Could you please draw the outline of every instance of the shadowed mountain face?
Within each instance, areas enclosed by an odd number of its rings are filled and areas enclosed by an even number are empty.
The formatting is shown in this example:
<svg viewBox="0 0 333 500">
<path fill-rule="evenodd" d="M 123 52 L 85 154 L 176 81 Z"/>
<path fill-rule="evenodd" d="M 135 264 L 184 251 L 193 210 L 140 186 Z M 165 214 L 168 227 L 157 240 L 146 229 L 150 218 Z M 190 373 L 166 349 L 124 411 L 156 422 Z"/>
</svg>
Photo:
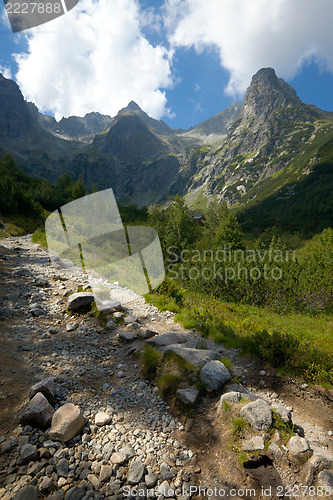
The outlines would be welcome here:
<svg viewBox="0 0 333 500">
<path fill-rule="evenodd" d="M 188 130 L 173 130 L 163 121 L 150 118 L 133 100 L 114 117 L 92 112 L 82 117 L 63 118 L 59 123 L 54 118 L 41 114 L 33 104 L 25 101 L 16 83 L 0 76 L 0 151 L 10 153 L 29 173 L 55 181 L 58 176 L 68 171 L 76 178 L 81 175 L 88 186 L 96 185 L 98 189 L 113 188 L 118 199 L 123 203 L 136 203 L 140 205 L 166 201 L 170 195 L 185 195 L 190 206 L 201 211 L 212 197 L 257 213 L 255 206 L 273 207 L 277 198 L 302 196 L 303 188 L 297 189 L 298 182 L 307 187 L 307 198 L 311 189 L 305 179 L 314 172 L 317 193 L 325 199 L 330 174 L 327 169 L 333 155 L 333 114 L 303 103 L 297 96 L 293 88 L 277 76 L 272 68 L 260 69 L 253 78 L 242 105 L 235 103 L 211 118 Z M 316 167 L 320 169 L 320 175 L 315 174 Z M 326 202 L 326 212 L 331 208 Z M 317 216 L 321 213 L 318 207 Z"/>
<path fill-rule="evenodd" d="M 17 84 L 14 82 L 5 78 L 0 73 L 0 137 L 4 139 L 9 138 L 18 138 L 30 133 L 33 126 L 33 120 L 26 103 Z"/>
</svg>

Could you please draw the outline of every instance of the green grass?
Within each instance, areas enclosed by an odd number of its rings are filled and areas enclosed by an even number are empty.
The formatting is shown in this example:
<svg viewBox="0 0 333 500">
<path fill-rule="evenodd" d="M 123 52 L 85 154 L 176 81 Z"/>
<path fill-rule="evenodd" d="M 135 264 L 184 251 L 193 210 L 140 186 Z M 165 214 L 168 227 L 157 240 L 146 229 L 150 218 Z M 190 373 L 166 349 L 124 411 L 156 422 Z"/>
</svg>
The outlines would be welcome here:
<svg viewBox="0 0 333 500">
<path fill-rule="evenodd" d="M 246 429 L 250 427 L 250 425 L 244 418 L 240 417 L 236 417 L 232 419 L 231 424 L 231 428 L 232 432 L 235 436 L 239 436 L 243 434 Z"/>
<path fill-rule="evenodd" d="M 142 361 L 143 371 L 146 377 L 153 377 L 156 373 L 157 368 L 161 361 L 162 357 L 162 355 L 156 351 L 153 347 L 147 344 L 145 344 L 144 349 L 142 353 Z"/>
<path fill-rule="evenodd" d="M 333 386 L 333 314 L 328 314 L 282 313 L 277 313 L 268 308 L 230 303 L 208 296 L 186 292 L 182 298 L 182 306 L 175 304 L 176 308 L 179 312 L 175 319 L 181 322 L 184 326 L 198 329 L 204 337 L 211 337 L 216 341 L 230 347 L 237 347 L 256 355 L 280 369 L 281 373 L 286 372 L 299 376 L 311 383 L 319 383 L 326 387 Z M 165 296 L 154 297 L 152 301 L 155 305 L 168 303 L 169 297 Z"/>
</svg>

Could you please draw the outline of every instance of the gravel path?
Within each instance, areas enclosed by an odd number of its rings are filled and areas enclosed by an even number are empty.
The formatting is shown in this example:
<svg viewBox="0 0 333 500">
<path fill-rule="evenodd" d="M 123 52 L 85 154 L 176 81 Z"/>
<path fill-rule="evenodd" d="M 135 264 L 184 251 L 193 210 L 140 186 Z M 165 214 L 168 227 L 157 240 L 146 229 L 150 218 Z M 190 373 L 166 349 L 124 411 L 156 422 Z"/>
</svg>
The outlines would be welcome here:
<svg viewBox="0 0 333 500">
<path fill-rule="evenodd" d="M 215 401 L 204 397 L 198 408 L 199 419 L 191 430 L 191 419 L 176 417 L 153 385 L 141 376 L 139 360 L 133 354 L 144 341 L 126 342 L 118 334 L 131 331 L 131 326 L 121 325 L 114 330 L 108 330 L 99 325 L 96 318 L 88 315 L 72 318 L 66 312 L 66 294 L 89 285 L 85 274 L 73 268 L 55 269 L 50 266 L 47 253 L 25 237 L 3 239 L 0 246 L 0 276 L 2 283 L 0 294 L 0 328 L 4 347 L 0 355 L 0 442 L 2 449 L 0 460 L 0 497 L 6 500 L 34 500 L 37 488 L 45 498 L 72 500 L 84 499 L 157 498 L 222 498 L 222 496 L 201 497 L 186 493 L 192 487 L 204 486 L 242 484 L 243 477 L 234 470 L 224 470 L 223 478 L 229 480 L 222 483 L 216 472 L 216 461 L 230 456 L 228 451 L 211 442 L 209 452 L 204 457 L 205 447 L 204 436 L 215 429 Z M 46 432 L 19 425 L 17 418 L 22 407 L 28 402 L 30 386 L 47 377 L 54 377 L 56 387 L 56 409 L 69 401 L 83 409 L 86 424 L 81 434 L 65 444 L 50 440 Z M 126 305 L 126 314 L 135 316 L 141 330 L 151 329 L 161 333 L 173 332 L 187 335 L 189 340 L 197 338 L 191 331 L 186 331 L 173 321 L 174 314 L 168 312 L 162 313 L 132 292 L 114 285 L 117 297 L 121 296 Z M 283 402 L 280 394 L 266 388 L 263 373 L 257 364 L 238 360 L 236 350 L 228 350 L 207 339 L 205 347 L 218 349 L 221 355 L 233 359 L 234 375 L 250 386 L 251 390 L 267 400 Z M 316 425 L 300 405 L 295 410 L 296 422 L 301 424 L 314 445 L 332 449 L 332 438 L 328 431 L 332 421 L 327 417 L 328 412 L 320 409 L 325 428 Z M 23 448 L 27 443 L 37 448 L 37 455 L 27 463 L 20 463 Z M 96 425 L 96 414 L 102 412 L 109 416 L 102 425 Z M 289 471 L 283 477 L 291 485 L 295 478 Z M 132 488 L 139 489 L 136 497 L 127 494 Z M 286 397 L 285 406 L 292 410 L 290 399 Z M 176 489 L 180 490 L 177 495 L 171 493 Z"/>
</svg>

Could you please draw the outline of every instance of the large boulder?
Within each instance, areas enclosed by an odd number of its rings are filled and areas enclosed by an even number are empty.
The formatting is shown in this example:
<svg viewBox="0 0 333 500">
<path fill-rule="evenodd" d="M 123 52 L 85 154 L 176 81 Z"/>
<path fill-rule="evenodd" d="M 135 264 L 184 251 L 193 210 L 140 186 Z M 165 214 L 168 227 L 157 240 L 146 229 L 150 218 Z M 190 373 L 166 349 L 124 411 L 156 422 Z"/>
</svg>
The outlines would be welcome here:
<svg viewBox="0 0 333 500">
<path fill-rule="evenodd" d="M 205 384 L 207 391 L 215 391 L 219 389 L 227 383 L 231 378 L 230 373 L 223 363 L 217 360 L 212 360 L 203 366 L 200 372 L 200 380 Z"/>
<path fill-rule="evenodd" d="M 241 409 L 239 415 L 247 421 L 254 429 L 259 430 L 263 430 L 267 431 L 271 427 L 272 423 L 272 410 L 269 404 L 265 400 L 259 399 L 246 405 Z"/>
<path fill-rule="evenodd" d="M 91 304 L 94 300 L 94 296 L 92 293 L 86 292 L 79 292 L 73 294 L 68 297 L 67 305 L 67 309 L 70 311 L 76 311 L 82 309 L 80 308 L 85 308 L 91 305 Z"/>
<path fill-rule="evenodd" d="M 333 456 L 326 450 L 322 449 L 320 452 L 316 451 L 313 455 L 307 462 L 304 466 L 302 470 L 302 483 L 309 486 L 313 485 L 317 477 L 321 471 L 328 470 L 333 468 Z"/>
<path fill-rule="evenodd" d="M 48 436 L 52 439 L 58 440 L 62 442 L 67 442 L 78 434 L 82 429 L 84 425 L 84 417 L 81 409 L 77 406 L 71 403 L 67 403 L 60 407 L 53 415 L 51 428 Z"/>
<path fill-rule="evenodd" d="M 23 425 L 30 425 L 33 427 L 37 427 L 42 429 L 46 429 L 50 424 L 52 419 L 55 412 L 53 408 L 45 397 L 41 392 L 38 392 L 31 400 L 23 409 L 19 417 L 19 423 Z"/>
</svg>

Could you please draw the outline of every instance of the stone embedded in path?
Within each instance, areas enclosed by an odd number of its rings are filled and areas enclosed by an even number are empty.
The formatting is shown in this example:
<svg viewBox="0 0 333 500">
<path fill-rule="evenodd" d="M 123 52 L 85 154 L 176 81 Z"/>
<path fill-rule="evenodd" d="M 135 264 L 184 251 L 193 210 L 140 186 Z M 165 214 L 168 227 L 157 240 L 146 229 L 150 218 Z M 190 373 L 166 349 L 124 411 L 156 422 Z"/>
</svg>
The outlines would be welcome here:
<svg viewBox="0 0 333 500">
<path fill-rule="evenodd" d="M 87 307 L 94 301 L 94 296 L 92 293 L 88 292 L 78 292 L 73 294 L 68 297 L 67 305 L 67 309 L 70 311 L 76 311 L 82 308 Z"/>
<path fill-rule="evenodd" d="M 288 451 L 291 456 L 296 456 L 306 452 L 310 450 L 310 446 L 308 441 L 306 439 L 299 436 L 292 436 L 287 444 Z"/>
<path fill-rule="evenodd" d="M 37 447 L 28 443 L 24 445 L 21 449 L 21 453 L 18 459 L 18 464 L 21 465 L 25 465 L 33 461 L 36 461 L 38 457 L 37 451 Z"/>
<path fill-rule="evenodd" d="M 175 333 L 165 333 L 167 334 L 157 335 L 159 336 L 154 336 L 148 340 L 146 342 L 156 346 L 167 346 L 182 343 L 184 340 Z"/>
<path fill-rule="evenodd" d="M 106 329 L 110 330 L 114 330 L 116 328 L 116 324 L 112 321 L 111 320 L 107 322 L 106 325 Z"/>
<path fill-rule="evenodd" d="M 117 314 L 117 310 L 121 309 L 121 302 L 117 301 L 109 301 L 102 304 L 97 303 L 99 311 L 103 313 L 104 314 L 109 314 L 114 313 L 114 315 Z M 123 316 L 123 313 L 119 313 L 122 314 Z"/>
<path fill-rule="evenodd" d="M 66 324 L 66 332 L 72 332 L 76 330 L 78 328 L 79 324 L 75 322 L 71 322 Z"/>
<path fill-rule="evenodd" d="M 117 452 L 114 452 L 110 458 L 110 460 L 113 464 L 117 465 L 120 465 L 125 463 L 127 459 L 125 455 L 121 453 Z"/>
<path fill-rule="evenodd" d="M 200 380 L 205 384 L 207 391 L 215 391 L 219 389 L 229 381 L 230 381 L 231 377 L 230 373 L 223 363 L 217 360 L 212 360 L 203 366 L 200 372 Z"/>
<path fill-rule="evenodd" d="M 242 449 L 246 452 L 250 452 L 261 451 L 265 449 L 264 440 L 261 436 L 256 436 L 252 438 L 244 441 L 242 445 Z"/>
<path fill-rule="evenodd" d="M 139 460 L 135 460 L 131 462 L 128 472 L 127 477 L 127 482 L 132 485 L 138 484 L 141 480 L 143 476 L 145 467 L 143 463 Z"/>
<path fill-rule="evenodd" d="M 29 397 L 32 398 L 39 392 L 43 394 L 50 402 L 54 401 L 55 393 L 54 378 L 52 377 L 48 377 L 33 385 L 30 389 L 29 393 Z"/>
<path fill-rule="evenodd" d="M 302 484 L 309 486 L 313 485 L 318 474 L 322 471 L 327 469 L 331 469 L 333 466 L 333 456 L 326 450 L 323 449 L 319 452 L 314 453 L 312 457 L 308 460 L 303 469 L 303 475 Z"/>
<path fill-rule="evenodd" d="M 236 403 L 240 401 L 242 396 L 240 392 L 227 392 L 220 397 L 219 404 L 218 403 L 219 408 L 222 408 L 223 406 L 223 402 L 232 403 Z"/>
<path fill-rule="evenodd" d="M 54 410 L 45 397 L 41 392 L 38 392 L 31 400 L 23 409 L 19 417 L 19 423 L 23 425 L 31 425 L 32 427 L 36 427 L 44 429 L 48 427 L 51 421 L 54 414 Z"/>
<path fill-rule="evenodd" d="M 323 488 L 327 488 L 328 491 L 330 488 L 333 493 L 333 471 L 331 470 L 322 470 L 318 475 L 318 480 L 317 482 L 318 486 L 322 487 Z"/>
<path fill-rule="evenodd" d="M 35 283 L 36 286 L 39 287 L 49 287 L 50 285 L 49 281 L 45 278 L 39 277 L 40 278 L 36 278 Z"/>
<path fill-rule="evenodd" d="M 124 323 L 128 323 L 128 324 L 130 323 L 137 322 L 138 318 L 136 316 L 132 315 L 129 315 L 124 317 Z"/>
<path fill-rule="evenodd" d="M 105 412 L 98 412 L 95 417 L 95 424 L 98 426 L 102 426 L 107 425 L 111 422 L 112 418 L 113 417 L 109 414 Z"/>
<path fill-rule="evenodd" d="M 39 496 L 39 492 L 37 488 L 33 486 L 29 485 L 30 486 L 25 486 L 15 494 L 12 498 L 12 500 L 38 500 Z"/>
<path fill-rule="evenodd" d="M 84 417 L 81 409 L 77 406 L 71 403 L 67 403 L 60 407 L 53 415 L 51 428 L 49 434 L 50 439 L 54 439 L 58 440 L 62 442 L 67 442 L 78 434 L 82 429 L 84 425 Z"/>
<path fill-rule="evenodd" d="M 199 390 L 194 386 L 191 387 L 183 389 L 179 389 L 176 391 L 176 395 L 179 400 L 186 404 L 193 405 L 195 404 L 198 398 L 199 392 Z"/>
<path fill-rule="evenodd" d="M 102 465 L 100 471 L 99 477 L 99 481 L 103 483 L 104 482 L 108 481 L 112 476 L 112 472 L 113 470 L 112 466 Z"/>
<path fill-rule="evenodd" d="M 248 404 L 241 409 L 239 415 L 247 421 L 251 426 L 257 430 L 267 430 L 271 427 L 272 423 L 272 410 L 269 404 L 263 400 L 260 399 Z"/>
<path fill-rule="evenodd" d="M 125 332 L 120 332 L 119 334 L 119 338 L 126 341 L 132 341 L 138 338 L 138 333 L 134 331 L 127 331 Z"/>
<path fill-rule="evenodd" d="M 159 348 L 159 351 L 165 354 L 169 352 L 173 352 L 183 359 L 189 363 L 193 365 L 194 368 L 199 368 L 203 365 L 212 360 L 216 360 L 220 358 L 220 354 L 216 351 L 210 350 L 189 348 L 183 347 L 179 345 L 170 345 L 163 347 Z"/>
</svg>

